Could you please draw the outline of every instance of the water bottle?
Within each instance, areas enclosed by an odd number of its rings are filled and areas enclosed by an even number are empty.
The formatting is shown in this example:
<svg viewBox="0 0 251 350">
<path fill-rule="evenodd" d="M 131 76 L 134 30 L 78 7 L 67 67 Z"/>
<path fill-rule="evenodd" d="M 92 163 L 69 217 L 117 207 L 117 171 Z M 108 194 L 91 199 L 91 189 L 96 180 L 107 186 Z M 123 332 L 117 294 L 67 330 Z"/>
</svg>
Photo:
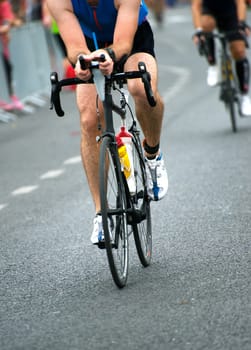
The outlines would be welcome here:
<svg viewBox="0 0 251 350">
<path fill-rule="evenodd" d="M 132 149 L 132 135 L 128 132 L 126 131 L 124 126 L 122 126 L 119 133 L 116 136 L 116 138 L 118 146 L 118 150 L 121 163 L 122 167 L 123 167 L 123 171 L 127 180 L 129 191 L 131 195 L 135 194 L 136 190 L 136 184 L 135 179 L 133 162 Z"/>
</svg>

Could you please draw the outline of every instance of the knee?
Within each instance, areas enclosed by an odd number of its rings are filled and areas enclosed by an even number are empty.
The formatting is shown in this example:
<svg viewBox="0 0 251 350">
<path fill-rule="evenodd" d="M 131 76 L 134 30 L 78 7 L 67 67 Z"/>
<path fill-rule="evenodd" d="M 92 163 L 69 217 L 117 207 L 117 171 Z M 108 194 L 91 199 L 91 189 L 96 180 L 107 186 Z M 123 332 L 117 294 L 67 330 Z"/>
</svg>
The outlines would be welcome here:
<svg viewBox="0 0 251 350">
<path fill-rule="evenodd" d="M 97 131 L 97 120 L 96 115 L 84 109 L 80 110 L 80 125 L 82 134 L 85 134 L 90 135 Z"/>
<path fill-rule="evenodd" d="M 130 92 L 130 93 L 134 100 L 143 100 L 145 98 L 145 94 L 144 87 L 143 83 L 139 84 L 138 82 L 134 81 L 132 81 L 131 84 L 128 84 L 128 88 Z"/>
<path fill-rule="evenodd" d="M 147 102 L 147 98 L 143 83 L 142 84 L 141 80 L 138 82 L 133 81 L 133 83 L 127 86 L 131 95 L 135 102 L 140 104 L 144 104 Z M 158 93 L 154 84 L 151 84 L 151 86 L 153 93 L 156 99 L 158 97 Z"/>
<path fill-rule="evenodd" d="M 240 60 L 245 58 L 246 56 L 246 52 L 245 45 L 243 44 L 239 44 L 241 45 L 235 45 L 231 47 L 231 51 L 232 55 L 235 60 Z"/>
<path fill-rule="evenodd" d="M 206 32 L 210 32 L 214 30 L 215 26 L 215 21 L 213 17 L 206 15 L 204 16 L 202 16 L 202 20 L 201 24 L 204 31 Z"/>
</svg>

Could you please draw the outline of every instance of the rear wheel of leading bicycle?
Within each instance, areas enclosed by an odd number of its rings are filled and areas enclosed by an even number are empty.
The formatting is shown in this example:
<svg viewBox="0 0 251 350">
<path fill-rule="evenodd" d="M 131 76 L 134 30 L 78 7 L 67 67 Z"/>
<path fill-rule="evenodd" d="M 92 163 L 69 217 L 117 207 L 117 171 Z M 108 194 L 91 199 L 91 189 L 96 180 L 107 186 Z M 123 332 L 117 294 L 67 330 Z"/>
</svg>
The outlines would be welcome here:
<svg viewBox="0 0 251 350">
<path fill-rule="evenodd" d="M 123 288 L 126 283 L 128 275 L 128 261 L 129 257 L 128 236 L 127 218 L 126 214 L 127 202 L 122 173 L 116 145 L 110 137 L 104 137 L 101 144 L 100 157 L 100 169 L 99 173 L 100 181 L 100 188 L 101 210 L 105 240 L 105 245 L 110 269 L 114 282 L 119 288 Z"/>
<path fill-rule="evenodd" d="M 135 210 L 134 210 L 132 226 L 134 235 L 135 243 L 140 262 L 145 268 L 150 264 L 152 255 L 152 230 L 151 219 L 150 200 L 147 194 L 146 179 L 145 165 L 143 157 L 141 145 L 138 136 L 134 135 L 133 142 L 133 154 L 134 170 L 136 185 L 136 194 L 132 198 L 134 205 Z"/>
</svg>

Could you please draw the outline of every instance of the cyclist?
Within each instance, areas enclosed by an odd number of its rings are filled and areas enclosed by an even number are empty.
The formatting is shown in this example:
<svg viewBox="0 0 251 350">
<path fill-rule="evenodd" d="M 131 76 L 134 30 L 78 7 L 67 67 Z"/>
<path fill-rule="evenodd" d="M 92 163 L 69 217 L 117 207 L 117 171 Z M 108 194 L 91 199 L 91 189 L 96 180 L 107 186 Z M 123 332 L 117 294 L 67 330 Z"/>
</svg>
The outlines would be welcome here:
<svg viewBox="0 0 251 350">
<path fill-rule="evenodd" d="M 134 99 L 137 117 L 142 128 L 145 139 L 143 143 L 147 167 L 147 177 L 149 196 L 154 200 L 161 200 L 168 190 L 168 180 L 162 153 L 159 148 L 164 108 L 163 102 L 157 88 L 157 66 L 155 58 L 153 33 L 146 18 L 148 10 L 143 1 L 137 0 L 84 0 L 80 2 L 76 0 L 47 0 L 48 7 L 57 23 L 62 37 L 66 46 L 69 60 L 75 67 L 76 76 L 88 82 L 91 77 L 90 69 L 81 70 L 78 57 L 83 56 L 87 63 L 104 53 L 106 62 L 100 62 L 100 70 L 105 75 L 111 74 L 115 65 L 125 58 L 124 67 L 125 71 L 138 70 L 138 61 L 144 61 L 151 76 L 152 89 L 158 104 L 154 107 L 150 107 L 147 101 L 143 85 L 140 79 L 128 80 L 128 88 Z M 83 164 L 94 203 L 96 212 L 91 240 L 93 244 L 98 244 L 103 238 L 102 219 L 100 213 L 98 167 L 99 151 L 97 146 L 96 139 L 99 121 L 97 117 L 96 106 L 96 92 L 94 84 L 83 84 L 78 86 L 76 91 L 78 108 L 80 113 L 81 131 L 81 152 Z"/>
<path fill-rule="evenodd" d="M 145 0 L 145 2 L 149 9 L 151 10 L 158 25 L 161 26 L 163 25 L 165 11 L 166 9 L 166 5 L 165 0 Z"/>
<path fill-rule="evenodd" d="M 194 40 L 197 45 L 199 43 L 201 31 L 212 32 L 216 27 L 223 32 L 229 32 L 228 37 L 230 50 L 233 58 L 235 61 L 235 66 L 241 94 L 241 112 L 243 116 L 247 116 L 251 115 L 251 102 L 248 94 L 249 90 L 250 70 L 250 65 L 246 54 L 245 41 L 242 35 L 249 35 L 250 33 L 249 28 L 245 22 L 246 14 L 246 4 L 245 0 L 192 0 L 192 10 L 193 22 L 196 29 Z M 209 86 L 215 86 L 219 81 L 219 70 L 217 66 L 215 50 L 215 43 L 213 38 L 207 38 L 207 46 L 209 54 L 208 53 L 207 60 L 209 65 L 208 69 L 207 82 Z"/>
</svg>

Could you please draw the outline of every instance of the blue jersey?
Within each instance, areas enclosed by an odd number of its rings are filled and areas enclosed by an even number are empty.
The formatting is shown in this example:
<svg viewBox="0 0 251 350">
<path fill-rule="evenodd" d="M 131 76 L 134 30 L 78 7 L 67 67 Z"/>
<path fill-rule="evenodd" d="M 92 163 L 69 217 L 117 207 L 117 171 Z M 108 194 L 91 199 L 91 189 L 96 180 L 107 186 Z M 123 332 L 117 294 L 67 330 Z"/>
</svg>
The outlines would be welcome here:
<svg viewBox="0 0 251 350">
<path fill-rule="evenodd" d="M 88 4 L 86 0 L 71 0 L 74 12 L 78 19 L 82 29 L 85 36 L 92 38 L 94 32 L 98 41 L 109 42 L 113 42 L 113 37 L 117 16 L 117 11 L 114 5 L 114 0 L 98 0 L 98 7 L 92 7 Z M 143 1 L 141 1 L 141 7 L 140 5 L 138 24 L 140 25 L 145 19 L 148 13 L 147 7 Z"/>
</svg>

